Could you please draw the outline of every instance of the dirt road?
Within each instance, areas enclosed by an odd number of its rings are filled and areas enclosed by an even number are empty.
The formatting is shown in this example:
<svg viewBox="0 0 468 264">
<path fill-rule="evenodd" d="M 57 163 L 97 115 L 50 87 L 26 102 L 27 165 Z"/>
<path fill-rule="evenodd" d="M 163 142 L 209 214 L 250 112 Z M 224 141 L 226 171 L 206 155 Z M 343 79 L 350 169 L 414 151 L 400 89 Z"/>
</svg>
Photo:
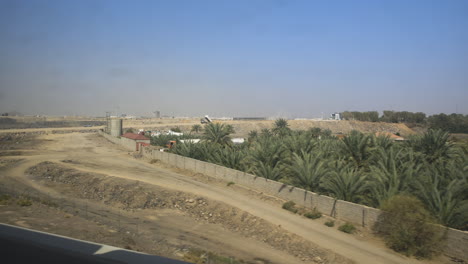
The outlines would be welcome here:
<svg viewBox="0 0 468 264">
<path fill-rule="evenodd" d="M 166 237 L 182 233 L 191 234 L 193 245 L 198 243 L 202 246 L 221 251 L 225 249 L 223 253 L 239 256 L 244 256 L 248 259 L 264 260 L 264 263 L 304 263 L 303 261 L 314 263 L 345 263 L 347 258 L 357 263 L 427 263 L 404 257 L 384 247 L 381 242 L 374 240 L 363 241 L 357 237 L 326 227 L 321 223 L 312 221 L 284 210 L 275 204 L 261 199 L 254 195 L 247 195 L 225 185 L 213 184 L 197 180 L 198 178 L 176 173 L 172 170 L 160 167 L 143 160 L 133 158 L 128 152 L 98 136 L 94 134 L 71 133 L 69 134 L 41 135 L 44 144 L 27 154 L 19 157 L 23 160 L 4 172 L 4 176 L 15 179 L 58 196 L 65 194 L 59 192 L 55 193 L 51 190 L 25 176 L 26 170 L 44 161 L 50 161 L 70 169 L 86 173 L 117 177 L 117 178 L 135 181 L 173 191 L 185 193 L 195 197 L 200 197 L 238 209 L 264 221 L 269 225 L 279 227 L 286 232 L 291 234 L 295 240 L 310 243 L 310 248 L 317 252 L 318 259 L 314 259 L 309 256 L 302 256 L 271 248 L 271 244 L 262 243 L 262 238 L 246 238 L 240 234 L 225 229 L 223 225 L 197 222 L 183 214 L 176 215 L 173 210 L 169 212 L 170 217 L 165 217 L 166 221 L 158 222 L 161 229 L 173 230 L 165 233 Z M 139 216 L 150 220 L 150 214 L 146 211 Z M 160 214 L 160 218 L 164 218 L 164 213 Z"/>
</svg>

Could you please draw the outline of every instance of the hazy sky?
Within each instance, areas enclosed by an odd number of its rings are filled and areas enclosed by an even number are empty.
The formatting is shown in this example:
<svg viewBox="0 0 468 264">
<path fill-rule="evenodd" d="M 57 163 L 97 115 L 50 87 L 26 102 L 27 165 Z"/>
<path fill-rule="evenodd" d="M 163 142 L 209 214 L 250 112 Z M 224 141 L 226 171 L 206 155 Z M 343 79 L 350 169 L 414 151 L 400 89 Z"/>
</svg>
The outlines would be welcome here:
<svg viewBox="0 0 468 264">
<path fill-rule="evenodd" d="M 422 111 L 430 114 L 458 112 L 468 114 L 468 0 L 340 1 L 265 1 L 255 0 L 207 1 L 201 0 L 165 1 L 33 0 L 0 0 L 0 111 L 17 111 L 28 114 L 70 115 L 74 114 L 105 115 L 105 110 L 131 114 L 143 114 L 158 110 L 167 115 L 257 116 L 316 117 L 336 111 L 395 110 Z"/>
</svg>

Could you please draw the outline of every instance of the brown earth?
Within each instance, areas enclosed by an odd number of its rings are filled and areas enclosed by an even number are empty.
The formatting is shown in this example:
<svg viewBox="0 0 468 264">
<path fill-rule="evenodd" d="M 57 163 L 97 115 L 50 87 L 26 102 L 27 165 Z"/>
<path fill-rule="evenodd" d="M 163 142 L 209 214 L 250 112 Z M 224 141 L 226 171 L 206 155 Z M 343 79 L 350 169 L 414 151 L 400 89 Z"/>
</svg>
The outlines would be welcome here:
<svg viewBox="0 0 468 264">
<path fill-rule="evenodd" d="M 37 145 L 28 150 L 20 147 L 6 149 L 20 151 L 20 155 L 3 156 L 1 160 L 8 160 L 8 165 L 0 169 L 0 191 L 17 196 L 30 197 L 33 204 L 29 207 L 20 207 L 14 203 L 0 207 L 0 221 L 39 229 L 88 240 L 139 250 L 158 255 L 181 259 L 194 249 L 209 251 L 224 256 L 231 256 L 249 263 L 347 263 L 351 261 L 358 263 L 428 263 L 405 257 L 385 248 L 382 242 L 361 232 L 356 235 L 349 235 L 323 225 L 323 220 L 310 220 L 281 209 L 281 200 L 261 194 L 244 186 L 229 186 L 224 182 L 202 175 L 169 168 L 161 164 L 150 164 L 145 160 L 137 159 L 119 147 L 94 134 L 71 133 L 67 134 L 53 134 L 36 136 L 34 141 Z M 441 257 L 432 263 L 448 262 Z M 91 228 L 86 232 L 88 224 Z"/>
<path fill-rule="evenodd" d="M 322 121 L 308 120 L 288 120 L 290 128 L 294 130 L 305 130 L 316 127 L 323 129 L 329 129 L 335 134 L 347 134 L 353 130 L 357 130 L 366 133 L 385 132 L 398 133 L 405 137 L 417 133 L 404 124 L 394 123 L 350 121 L 338 121 L 326 120 Z M 189 133 L 193 125 L 200 124 L 199 119 L 138 119 L 136 120 L 123 120 L 123 126 L 124 130 L 128 128 L 138 129 L 166 131 L 177 126 L 185 133 Z M 47 128 L 11 129 L 0 129 L 0 134 L 25 133 L 47 134 L 81 132 L 87 133 L 96 131 L 105 127 L 103 126 L 96 126 L 92 128 L 78 127 Z M 274 125 L 274 120 L 266 120 L 262 121 L 214 121 L 219 123 L 232 124 L 235 130 L 234 137 L 247 137 L 249 132 L 255 130 L 259 131 L 265 128 L 271 129 Z"/>
</svg>

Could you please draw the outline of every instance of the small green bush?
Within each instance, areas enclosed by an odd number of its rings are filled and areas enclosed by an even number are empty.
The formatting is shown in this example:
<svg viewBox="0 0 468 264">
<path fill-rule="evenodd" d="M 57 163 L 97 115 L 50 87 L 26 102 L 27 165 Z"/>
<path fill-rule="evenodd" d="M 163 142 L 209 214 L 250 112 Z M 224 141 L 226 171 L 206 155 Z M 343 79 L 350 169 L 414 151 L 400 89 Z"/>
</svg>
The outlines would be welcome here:
<svg viewBox="0 0 468 264">
<path fill-rule="evenodd" d="M 333 227 L 335 224 L 335 222 L 333 221 L 329 221 L 325 222 L 325 225 L 329 227 Z"/>
<path fill-rule="evenodd" d="M 350 223 L 346 223 L 342 225 L 337 229 L 343 232 L 351 234 L 356 230 L 355 226 Z"/>
<path fill-rule="evenodd" d="M 289 202 L 285 202 L 282 207 L 284 209 L 290 211 L 297 214 L 298 210 L 295 206 L 295 202 L 291 201 L 287 201 Z"/>
<path fill-rule="evenodd" d="M 4 194 L 0 195 L 0 203 L 1 205 L 5 205 L 9 203 L 9 201 L 11 198 L 11 196 L 7 194 Z"/>
<path fill-rule="evenodd" d="M 45 205 L 50 207 L 54 207 L 57 208 L 58 206 L 58 204 L 57 204 L 51 200 L 42 199 L 40 202 Z"/>
<path fill-rule="evenodd" d="M 154 164 L 160 162 L 160 160 L 158 159 L 151 159 L 149 162 L 150 164 Z"/>
<path fill-rule="evenodd" d="M 230 186 L 235 184 L 235 183 L 231 181 L 227 183 L 227 186 Z"/>
<path fill-rule="evenodd" d="M 428 211 L 426 210 L 421 201 L 414 197 L 405 195 L 397 195 L 384 202 L 381 208 L 384 212 L 380 216 L 377 223 L 374 228 L 377 233 L 383 237 L 387 245 L 394 250 L 409 256 L 413 255 L 422 258 L 429 258 L 439 251 L 440 243 L 443 238 L 443 233 L 441 229 L 435 225 L 435 221 Z"/>
<path fill-rule="evenodd" d="M 315 210 L 304 213 L 304 216 L 310 219 L 317 219 L 321 217 L 322 215 L 322 213 L 321 213 L 314 208 L 314 209 Z"/>
<path fill-rule="evenodd" d="M 182 132 L 180 128 L 181 127 L 172 127 L 170 130 L 174 132 L 181 133 Z"/>
<path fill-rule="evenodd" d="M 18 199 L 17 203 L 18 205 L 23 207 L 27 206 L 31 206 L 32 204 L 32 202 L 29 198 L 25 197 L 21 197 L 23 198 Z"/>
</svg>

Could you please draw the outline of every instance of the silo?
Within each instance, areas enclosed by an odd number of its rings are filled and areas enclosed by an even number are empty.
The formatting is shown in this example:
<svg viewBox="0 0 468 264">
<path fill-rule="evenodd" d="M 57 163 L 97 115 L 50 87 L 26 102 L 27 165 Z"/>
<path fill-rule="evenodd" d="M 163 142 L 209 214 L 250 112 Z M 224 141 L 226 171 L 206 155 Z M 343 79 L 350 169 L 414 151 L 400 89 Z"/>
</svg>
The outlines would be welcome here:
<svg viewBox="0 0 468 264">
<path fill-rule="evenodd" d="M 110 122 L 111 126 L 110 133 L 111 136 L 118 137 L 122 135 L 122 119 L 116 118 L 115 119 L 111 119 Z"/>
<path fill-rule="evenodd" d="M 107 118 L 106 123 L 106 131 L 104 131 L 108 134 L 110 134 L 111 128 L 111 123 L 110 118 Z"/>
</svg>

